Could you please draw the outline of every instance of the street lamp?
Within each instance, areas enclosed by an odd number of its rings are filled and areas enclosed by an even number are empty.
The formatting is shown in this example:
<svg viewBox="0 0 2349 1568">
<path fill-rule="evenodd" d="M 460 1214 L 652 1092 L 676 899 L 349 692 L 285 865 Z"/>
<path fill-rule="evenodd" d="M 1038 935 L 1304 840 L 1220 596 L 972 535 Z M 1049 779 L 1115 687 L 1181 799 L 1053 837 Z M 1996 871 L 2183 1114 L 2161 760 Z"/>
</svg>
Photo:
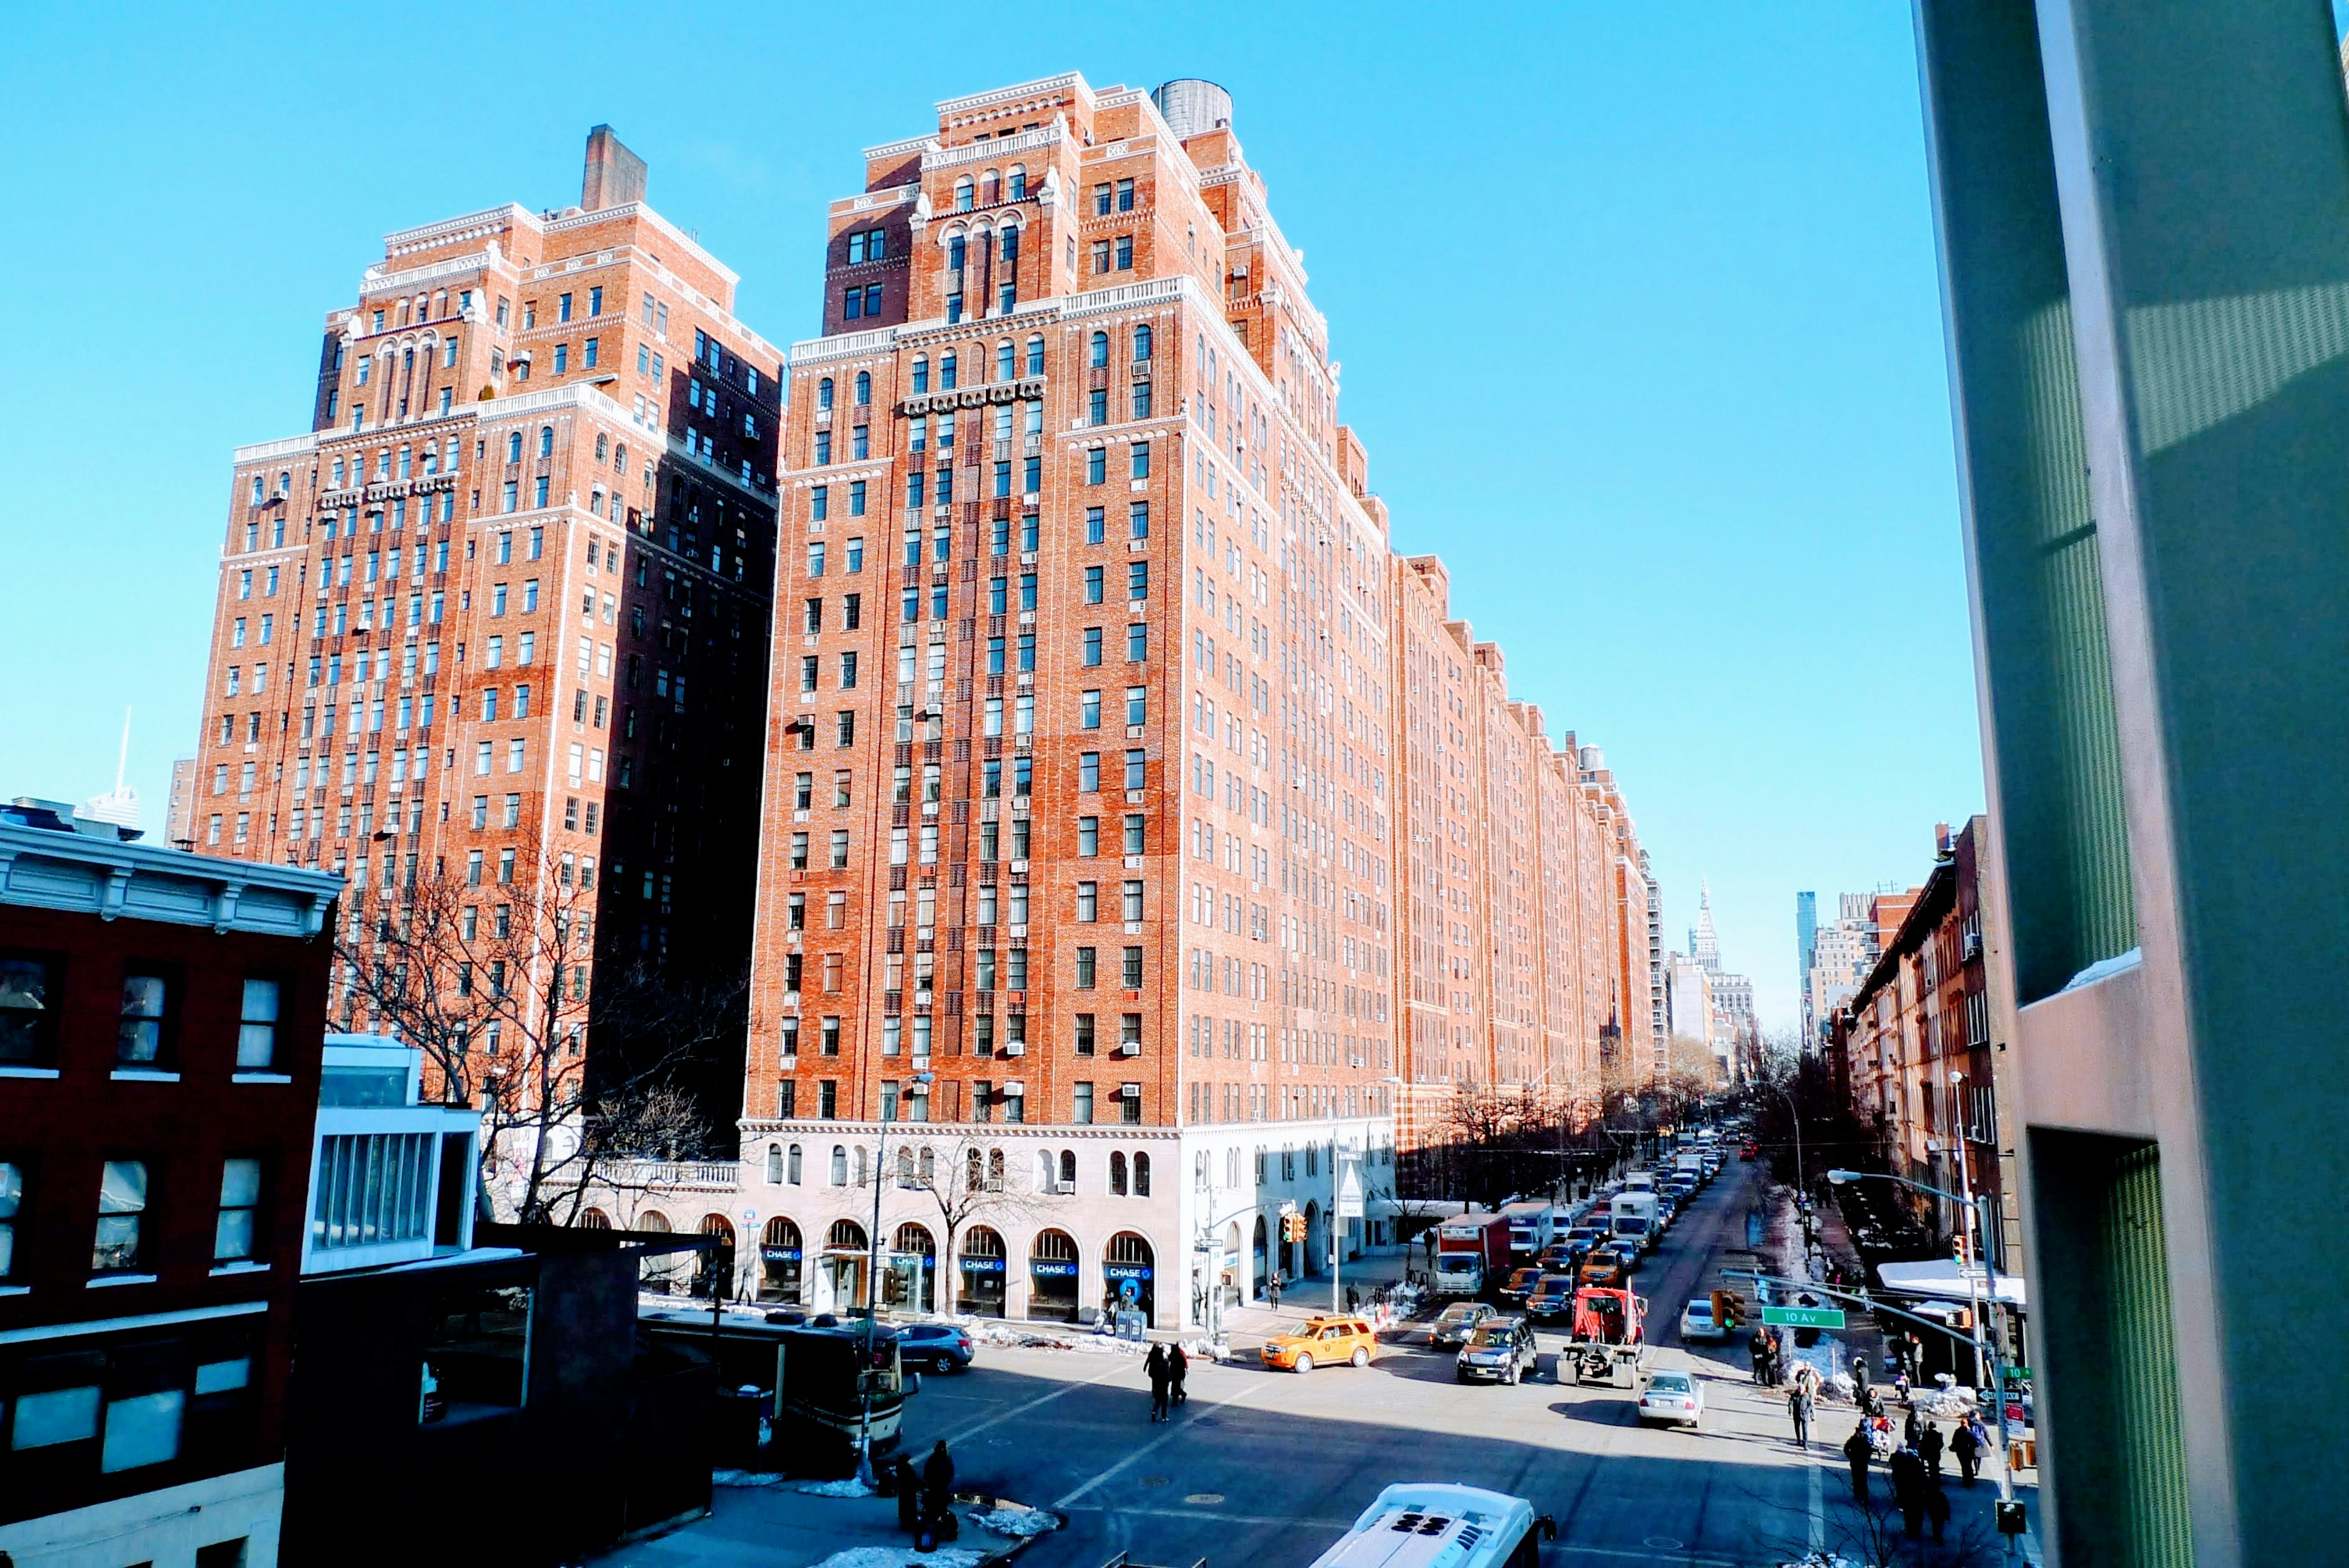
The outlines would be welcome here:
<svg viewBox="0 0 2349 1568">
<path fill-rule="evenodd" d="M 1961 1263 L 1961 1271 L 1968 1282 L 1972 1346 L 1979 1368 L 1988 1366 L 1992 1371 L 2001 1459 L 2000 1492 L 2002 1503 L 2012 1503 L 2013 1497 L 2010 1445 L 2005 1415 L 2004 1356 L 1992 1357 L 1984 1340 L 1982 1288 L 1984 1273 L 1990 1267 L 1986 1244 L 1981 1250 L 1982 1270 Z M 1961 1147 L 1959 1162 L 1965 1190 L 1961 1196 L 1909 1179 L 1887 1173 L 1832 1169 L 1826 1173 L 1829 1183 L 1842 1185 L 1864 1179 L 1883 1179 L 1961 1204 L 1976 1228 L 1982 1221 L 1972 1201 L 1970 1175 Z M 1971 1236 L 1965 1239 L 1969 1262 L 1976 1250 Z M 1951 1075 L 1962 1082 L 1963 1074 Z"/>
<path fill-rule="evenodd" d="M 860 1376 L 860 1415 L 857 1480 L 862 1486 L 872 1487 L 874 1481 L 870 1460 L 870 1424 L 874 1366 L 873 1350 L 877 1330 L 877 1300 L 880 1262 L 881 1208 L 885 1180 L 887 1119 L 881 1121 L 873 1174 L 874 1189 L 872 1228 L 869 1237 L 864 1366 Z M 935 1074 L 924 1071 L 912 1075 L 908 1085 L 925 1088 L 935 1081 Z"/>
</svg>

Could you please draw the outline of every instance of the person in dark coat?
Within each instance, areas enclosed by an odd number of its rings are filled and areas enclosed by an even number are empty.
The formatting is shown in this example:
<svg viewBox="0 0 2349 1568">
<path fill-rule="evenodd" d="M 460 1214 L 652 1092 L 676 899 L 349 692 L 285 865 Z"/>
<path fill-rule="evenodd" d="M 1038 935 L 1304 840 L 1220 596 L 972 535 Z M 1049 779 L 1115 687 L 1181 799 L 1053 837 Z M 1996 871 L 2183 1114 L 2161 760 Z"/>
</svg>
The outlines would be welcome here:
<svg viewBox="0 0 2349 1568">
<path fill-rule="evenodd" d="M 1847 1438 L 1843 1448 L 1849 1469 L 1854 1500 L 1864 1507 L 1868 1501 L 1868 1469 L 1872 1452 L 1864 1419 Z"/>
<path fill-rule="evenodd" d="M 1170 1371 L 1164 1346 L 1154 1344 L 1145 1360 L 1144 1370 L 1151 1386 L 1151 1421 L 1157 1422 L 1165 1419 L 1168 1413 Z"/>
<path fill-rule="evenodd" d="M 1941 1476 L 1941 1469 L 1945 1443 L 1936 1423 L 1929 1419 L 1925 1422 L 1923 1431 L 1918 1445 L 1920 1458 L 1938 1488 Z"/>
<path fill-rule="evenodd" d="M 1794 1438 L 1798 1448 L 1806 1448 L 1811 1419 L 1814 1407 L 1812 1396 L 1806 1385 L 1798 1379 L 1789 1392 L 1787 1402 L 1794 1430 Z"/>
<path fill-rule="evenodd" d="M 1278 1270 L 1275 1270 L 1267 1283 L 1267 1292 L 1270 1307 L 1275 1311 L 1278 1310 L 1283 1283 L 1282 1275 Z"/>
<path fill-rule="evenodd" d="M 900 1454 L 892 1468 L 896 1498 L 898 1528 L 910 1535 L 919 1529 L 922 1500 L 920 1481 L 909 1459 Z"/>
<path fill-rule="evenodd" d="M 1944 1539 L 1944 1531 L 1951 1513 L 1951 1506 L 1941 1485 L 1938 1473 L 1931 1473 L 1926 1478 L 1922 1498 L 1924 1511 L 1930 1523 L 1932 1540 L 1938 1542 Z"/>
<path fill-rule="evenodd" d="M 1920 1445 L 1924 1425 L 1918 1412 L 1913 1406 L 1909 1409 L 1904 1421 L 1903 1440 L 1906 1447 L 1916 1449 Z"/>
<path fill-rule="evenodd" d="M 1775 1347 L 1773 1340 L 1765 1329 L 1757 1326 L 1748 1342 L 1754 1369 L 1754 1381 L 1757 1386 L 1768 1386 L 1773 1385 L 1773 1359 Z"/>
<path fill-rule="evenodd" d="M 1905 1534 L 1914 1539 L 1920 1535 L 1926 1506 L 1924 1494 L 1928 1489 L 1926 1470 L 1913 1449 L 1905 1446 L 1895 1452 L 1889 1462 L 1896 1503 L 1902 1516 Z"/>
<path fill-rule="evenodd" d="M 1975 1483 L 1981 1461 L 1982 1438 L 1978 1436 L 1974 1420 L 1970 1419 L 1960 1424 L 1951 1438 L 1949 1446 L 1958 1463 L 1964 1485 L 1971 1487 Z"/>
<path fill-rule="evenodd" d="M 926 1519 L 934 1521 L 944 1519 L 951 1505 L 956 1468 L 944 1439 L 938 1439 L 923 1466 L 922 1478 Z"/>
<path fill-rule="evenodd" d="M 1187 1371 L 1188 1358 L 1181 1345 L 1177 1343 L 1170 1347 L 1166 1359 L 1170 1390 L 1170 1406 L 1179 1406 L 1186 1402 L 1185 1381 Z"/>
</svg>

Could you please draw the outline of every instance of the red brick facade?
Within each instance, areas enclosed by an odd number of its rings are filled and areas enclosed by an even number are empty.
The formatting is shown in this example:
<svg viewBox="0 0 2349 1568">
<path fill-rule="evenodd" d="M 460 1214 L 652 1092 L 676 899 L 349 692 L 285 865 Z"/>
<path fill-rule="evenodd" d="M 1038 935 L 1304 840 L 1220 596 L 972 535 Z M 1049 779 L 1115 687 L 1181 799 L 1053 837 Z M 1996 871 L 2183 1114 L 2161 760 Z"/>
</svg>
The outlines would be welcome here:
<svg viewBox="0 0 2349 1568">
<path fill-rule="evenodd" d="M 731 316 L 735 276 L 642 202 L 534 213 L 512 204 L 389 235 L 355 304 L 327 321 L 313 431 L 237 453 L 189 832 L 200 850 L 346 870 L 357 886 L 394 897 L 419 876 L 479 877 L 491 909 L 507 855 L 592 889 L 598 959 L 743 962 L 752 889 L 741 849 L 755 832 L 780 413 L 779 354 Z M 706 1086 L 720 1123 L 734 1111 L 730 1064 Z M 365 1028 L 345 993 L 337 993 L 337 1021 Z"/>
<path fill-rule="evenodd" d="M 1618 879 L 1638 847 L 1610 784 L 1586 780 L 1502 681 L 1499 653 L 1447 619 L 1435 564 L 1395 562 L 1360 441 L 1340 423 L 1327 331 L 1226 119 L 1171 129 L 1150 95 L 1063 77 L 945 103 L 932 135 L 867 151 L 865 192 L 832 206 L 822 338 L 794 349 L 779 554 L 746 1118 L 867 1122 L 890 1113 L 939 1121 L 1119 1122 L 1166 1127 L 1394 1115 L 1402 1084 L 1557 1084 L 1589 1064 L 1614 1020 L 1647 1021 L 1644 904 L 1628 938 Z M 1426 814 L 1423 842 L 1400 836 L 1397 801 L 1406 770 Z M 1407 866 L 1419 914 L 1397 908 Z"/>
</svg>

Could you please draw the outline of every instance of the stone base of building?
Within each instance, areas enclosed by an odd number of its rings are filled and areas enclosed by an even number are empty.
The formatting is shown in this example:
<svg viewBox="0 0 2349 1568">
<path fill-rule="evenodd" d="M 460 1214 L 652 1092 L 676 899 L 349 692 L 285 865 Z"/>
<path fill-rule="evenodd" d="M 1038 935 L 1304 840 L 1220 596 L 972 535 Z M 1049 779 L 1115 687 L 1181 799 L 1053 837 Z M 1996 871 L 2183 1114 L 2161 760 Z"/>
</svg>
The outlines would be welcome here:
<svg viewBox="0 0 2349 1568">
<path fill-rule="evenodd" d="M 274 1568 L 284 1497 L 284 1465 L 273 1463 L 0 1526 L 0 1551 L 17 1568 L 120 1568 L 127 1563 L 155 1568 L 198 1568 L 200 1552 L 219 1547 L 217 1561 L 241 1568 Z M 227 1546 L 237 1542 L 244 1543 L 241 1557 Z M 202 1561 L 208 1567 L 216 1558 L 208 1552 Z"/>
</svg>

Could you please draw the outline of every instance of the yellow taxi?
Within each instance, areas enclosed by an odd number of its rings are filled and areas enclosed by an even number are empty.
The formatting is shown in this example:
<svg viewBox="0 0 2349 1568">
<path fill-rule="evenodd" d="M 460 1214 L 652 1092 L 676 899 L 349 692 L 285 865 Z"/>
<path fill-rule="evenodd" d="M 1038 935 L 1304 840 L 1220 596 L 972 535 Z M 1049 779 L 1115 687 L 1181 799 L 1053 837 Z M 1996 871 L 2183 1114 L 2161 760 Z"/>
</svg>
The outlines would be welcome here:
<svg viewBox="0 0 2349 1568">
<path fill-rule="evenodd" d="M 1273 1336 L 1263 1345 L 1262 1357 L 1267 1366 L 1302 1373 L 1311 1371 L 1316 1366 L 1344 1362 L 1358 1367 L 1369 1366 L 1376 1350 L 1375 1334 L 1368 1320 L 1348 1316 L 1319 1316 L 1309 1318 L 1290 1331 Z"/>
</svg>

